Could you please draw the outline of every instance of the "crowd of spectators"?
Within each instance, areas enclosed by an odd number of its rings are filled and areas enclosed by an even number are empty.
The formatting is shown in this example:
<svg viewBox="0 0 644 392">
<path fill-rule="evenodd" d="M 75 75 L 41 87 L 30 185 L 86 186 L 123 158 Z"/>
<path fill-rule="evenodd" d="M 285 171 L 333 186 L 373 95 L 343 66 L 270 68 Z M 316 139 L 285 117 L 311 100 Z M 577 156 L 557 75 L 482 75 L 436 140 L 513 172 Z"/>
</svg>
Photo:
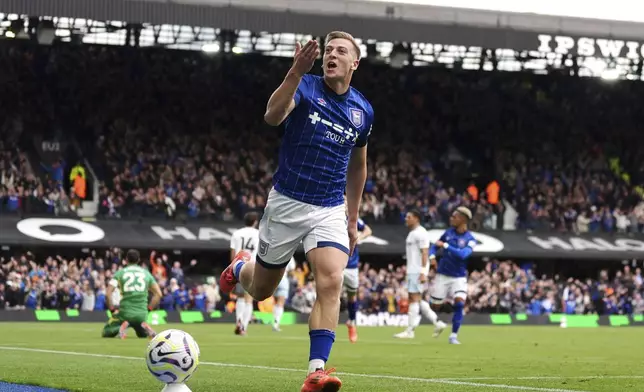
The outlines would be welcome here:
<svg viewBox="0 0 644 392">
<path fill-rule="evenodd" d="M 602 270 L 596 279 L 588 279 L 564 278 L 560 276 L 537 275 L 530 265 L 522 266 L 511 261 L 503 261 L 494 260 L 486 263 L 483 269 L 471 272 L 469 278 L 466 311 L 474 313 L 523 313 L 534 315 L 557 313 L 578 314 L 644 314 L 644 282 L 640 267 L 633 271 L 628 265 L 610 277 L 607 270 Z M 406 274 L 404 266 L 396 267 L 390 265 L 388 268 L 377 270 L 363 264 L 360 276 L 361 282 L 359 296 L 361 310 L 366 313 L 393 312 L 407 313 L 409 303 L 406 288 Z M 433 280 L 431 275 L 425 286 L 427 301 Z"/>
<path fill-rule="evenodd" d="M 409 206 L 420 207 L 429 226 L 442 227 L 452 207 L 463 203 L 474 210 L 476 227 L 490 228 L 551 229 L 563 231 L 643 231 L 644 207 L 641 202 L 644 167 L 641 150 L 644 136 L 637 128 L 644 118 L 638 104 L 644 85 L 633 82 L 607 83 L 593 80 L 503 72 L 475 72 L 419 67 L 399 69 L 365 62 L 355 76 L 354 83 L 372 102 L 377 116 L 369 147 L 369 168 L 362 213 L 367 221 L 398 223 Z M 213 56 L 197 52 L 93 46 L 2 46 L 0 55 L 8 82 L 0 107 L 9 114 L 6 122 L 28 133 L 53 127 L 79 142 L 101 182 L 99 216 L 112 218 L 145 217 L 233 220 L 250 210 L 262 210 L 275 166 L 280 132 L 261 123 L 266 100 L 290 66 L 290 60 L 251 55 Z M 492 180 L 499 181 L 500 195 L 491 204 L 484 187 Z M 477 198 L 465 190 L 473 176 L 480 191 Z"/>
<path fill-rule="evenodd" d="M 99 311 L 106 310 L 106 286 L 115 272 L 123 266 L 123 251 L 118 248 L 113 248 L 99 254 L 95 250 L 88 253 L 79 252 L 78 256 L 69 258 L 58 255 L 41 260 L 30 252 L 23 254 L 18 257 L 0 258 L 0 308 L 11 309 L 74 309 L 86 311 Z M 185 274 L 197 265 L 197 260 L 192 260 L 184 265 L 178 261 L 171 261 L 166 254 L 157 254 L 153 251 L 149 261 L 142 264 L 150 270 L 162 289 L 163 296 L 159 308 L 166 310 L 183 310 L 191 308 L 206 311 L 214 310 L 221 298 L 215 280 L 210 278 L 205 282 L 194 282 Z M 120 293 L 116 289 L 112 303 L 118 305 L 120 301 Z"/>
<path fill-rule="evenodd" d="M 16 149 L 10 140 L 0 140 L 0 215 L 5 214 L 54 214 L 58 215 L 69 211 L 67 197 L 64 191 L 52 182 L 43 182 L 41 178 L 33 169 L 26 153 Z"/>
<path fill-rule="evenodd" d="M 513 262 L 493 260 L 487 262 L 481 270 L 471 271 L 466 311 L 480 313 L 524 313 L 536 315 L 554 313 L 583 314 L 593 313 L 606 314 L 644 314 L 644 283 L 641 268 L 631 269 L 628 265 L 610 277 L 608 271 L 602 270 L 596 279 L 578 279 L 544 275 L 538 276 L 531 265 L 519 265 Z M 50 256 L 43 260 L 28 252 L 17 257 L 0 258 L 0 309 L 76 309 L 84 311 L 106 311 L 105 288 L 114 273 L 123 266 L 121 249 L 114 248 L 103 252 L 80 253 L 77 257 Z M 159 308 L 166 310 L 181 310 L 192 309 L 204 311 L 233 311 L 234 298 L 220 294 L 214 277 L 193 276 L 192 271 L 199 263 L 194 259 L 186 262 L 174 261 L 168 254 L 153 252 L 143 265 L 150 270 L 162 289 L 163 295 Z M 361 311 L 365 313 L 392 312 L 407 313 L 408 299 L 405 266 L 390 266 L 379 270 L 363 263 L 360 272 L 360 287 L 358 296 Z M 292 289 L 287 304 L 296 311 L 308 314 L 315 300 L 315 284 L 307 264 L 302 262 L 289 276 Z M 427 296 L 433 281 L 433 275 L 425 285 Z M 113 302 L 118 305 L 120 297 L 117 289 Z"/>
</svg>

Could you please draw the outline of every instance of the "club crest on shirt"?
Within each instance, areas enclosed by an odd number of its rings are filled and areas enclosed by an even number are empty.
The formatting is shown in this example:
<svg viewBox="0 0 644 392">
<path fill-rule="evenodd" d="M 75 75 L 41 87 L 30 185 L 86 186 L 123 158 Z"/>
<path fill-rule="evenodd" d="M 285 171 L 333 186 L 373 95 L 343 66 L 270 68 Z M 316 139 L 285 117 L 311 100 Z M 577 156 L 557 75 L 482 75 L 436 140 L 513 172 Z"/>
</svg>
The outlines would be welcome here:
<svg viewBox="0 0 644 392">
<path fill-rule="evenodd" d="M 267 255 L 269 247 L 269 244 L 266 242 L 260 239 L 259 243 L 259 247 L 258 252 L 259 256 L 263 256 L 262 257 Z"/>
<path fill-rule="evenodd" d="M 466 241 L 463 239 L 459 239 L 458 242 L 458 246 L 461 248 L 465 247 Z"/>
<path fill-rule="evenodd" d="M 350 109 L 351 119 L 352 124 L 357 127 L 362 127 L 364 123 L 364 113 L 362 110 L 358 109 L 352 109 L 354 108 Z"/>
</svg>

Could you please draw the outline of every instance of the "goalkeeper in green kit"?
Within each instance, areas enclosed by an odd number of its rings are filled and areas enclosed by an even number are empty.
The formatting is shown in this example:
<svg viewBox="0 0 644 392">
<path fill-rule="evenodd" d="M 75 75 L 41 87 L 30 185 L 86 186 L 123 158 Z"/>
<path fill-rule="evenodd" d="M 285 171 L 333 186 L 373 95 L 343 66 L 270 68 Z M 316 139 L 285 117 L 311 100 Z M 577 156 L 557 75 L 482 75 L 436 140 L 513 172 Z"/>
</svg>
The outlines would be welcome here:
<svg viewBox="0 0 644 392">
<path fill-rule="evenodd" d="M 135 250 L 129 250 L 126 256 L 127 266 L 114 274 L 106 289 L 106 300 L 108 308 L 111 312 L 111 317 L 103 329 L 102 336 L 106 338 L 110 338 L 118 336 L 123 340 L 126 336 L 126 331 L 130 326 L 134 329 L 138 338 L 154 337 L 157 333 L 146 323 L 148 312 L 153 309 L 159 304 L 162 294 L 159 286 L 150 272 L 139 265 L 141 261 L 139 252 Z M 119 309 L 115 309 L 112 302 L 113 291 L 118 288 L 120 290 L 121 298 Z M 153 295 L 148 306 L 148 291 Z"/>
</svg>

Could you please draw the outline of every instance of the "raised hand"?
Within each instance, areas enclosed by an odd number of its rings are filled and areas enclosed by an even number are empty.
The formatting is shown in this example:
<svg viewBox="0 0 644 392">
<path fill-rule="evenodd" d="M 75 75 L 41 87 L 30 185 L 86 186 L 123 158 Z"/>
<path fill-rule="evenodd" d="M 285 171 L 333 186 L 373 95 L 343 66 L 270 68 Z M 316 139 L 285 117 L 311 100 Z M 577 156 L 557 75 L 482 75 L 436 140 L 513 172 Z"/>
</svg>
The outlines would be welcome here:
<svg viewBox="0 0 644 392">
<path fill-rule="evenodd" d="M 320 55 L 320 51 L 318 43 L 316 40 L 310 40 L 302 47 L 301 43 L 296 43 L 296 48 L 294 58 L 294 62 L 292 68 L 295 73 L 300 77 L 309 72 L 312 68 L 315 61 Z"/>
</svg>

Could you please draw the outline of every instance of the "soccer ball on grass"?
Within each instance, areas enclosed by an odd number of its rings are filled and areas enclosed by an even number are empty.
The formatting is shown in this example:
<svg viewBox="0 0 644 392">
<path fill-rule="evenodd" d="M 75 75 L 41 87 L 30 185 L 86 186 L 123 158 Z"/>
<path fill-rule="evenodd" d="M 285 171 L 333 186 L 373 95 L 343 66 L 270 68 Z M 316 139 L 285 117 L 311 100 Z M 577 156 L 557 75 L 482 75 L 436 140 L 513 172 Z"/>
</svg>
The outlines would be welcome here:
<svg viewBox="0 0 644 392">
<path fill-rule="evenodd" d="M 158 333 L 155 338 L 151 340 L 147 348 L 146 362 L 150 373 L 158 380 L 166 384 L 180 384 L 184 383 L 193 375 L 199 364 L 199 357 L 200 353 L 199 348 L 192 336 L 185 332 L 180 330 L 171 329 Z"/>
</svg>

